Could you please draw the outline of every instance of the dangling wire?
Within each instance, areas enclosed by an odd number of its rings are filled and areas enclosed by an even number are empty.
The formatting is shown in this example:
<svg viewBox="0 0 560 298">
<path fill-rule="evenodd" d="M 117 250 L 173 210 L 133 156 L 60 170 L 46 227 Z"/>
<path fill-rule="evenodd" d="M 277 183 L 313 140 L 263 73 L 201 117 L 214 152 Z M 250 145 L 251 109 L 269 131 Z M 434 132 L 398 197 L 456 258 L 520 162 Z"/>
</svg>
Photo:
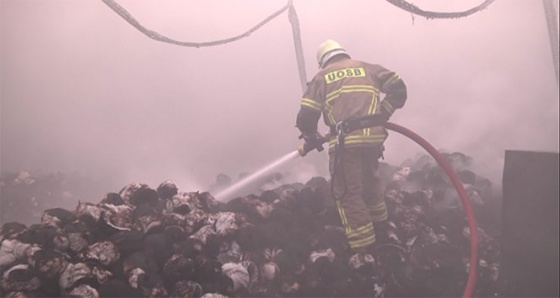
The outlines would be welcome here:
<svg viewBox="0 0 560 298">
<path fill-rule="evenodd" d="M 473 8 L 460 12 L 441 12 L 425 11 L 410 3 L 405 0 L 385 0 L 388 2 L 404 10 L 412 13 L 418 15 L 426 17 L 427 19 L 446 18 L 458 18 L 465 17 L 480 11 L 486 8 L 496 0 L 486 0 L 481 4 Z"/>
<path fill-rule="evenodd" d="M 183 46 L 201 48 L 199 47 L 214 46 L 224 44 L 238 40 L 247 37 L 252 33 L 279 15 L 289 8 L 289 4 L 286 5 L 279 10 L 268 17 L 246 32 L 230 38 L 207 42 L 188 42 L 175 40 L 162 35 L 157 32 L 148 29 L 143 26 L 125 9 L 113 0 L 101 0 L 130 24 L 147 36 L 152 39 L 159 41 L 173 44 Z"/>
</svg>

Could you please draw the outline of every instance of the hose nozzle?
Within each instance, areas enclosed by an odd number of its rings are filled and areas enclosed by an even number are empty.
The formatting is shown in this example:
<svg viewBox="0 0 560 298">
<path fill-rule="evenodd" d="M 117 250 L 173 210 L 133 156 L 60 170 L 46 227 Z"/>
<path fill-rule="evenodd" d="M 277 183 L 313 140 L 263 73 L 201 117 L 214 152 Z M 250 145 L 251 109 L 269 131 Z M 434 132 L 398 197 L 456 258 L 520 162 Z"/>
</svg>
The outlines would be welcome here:
<svg viewBox="0 0 560 298">
<path fill-rule="evenodd" d="M 324 143 L 328 142 L 328 140 L 330 136 L 328 133 L 324 136 L 317 132 L 315 136 L 311 137 L 306 137 L 302 135 L 298 138 L 306 140 L 305 141 L 303 145 L 298 146 L 298 152 L 302 157 L 304 156 L 309 152 L 315 149 L 320 152 L 324 150 L 323 145 Z"/>
</svg>

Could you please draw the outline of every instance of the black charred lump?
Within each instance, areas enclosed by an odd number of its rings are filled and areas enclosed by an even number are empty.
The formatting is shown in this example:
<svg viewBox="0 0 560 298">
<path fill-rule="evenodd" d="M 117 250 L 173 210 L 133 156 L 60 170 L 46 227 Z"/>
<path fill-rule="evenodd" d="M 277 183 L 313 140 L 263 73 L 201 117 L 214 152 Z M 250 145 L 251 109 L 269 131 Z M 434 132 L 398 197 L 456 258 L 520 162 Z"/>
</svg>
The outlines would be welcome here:
<svg viewBox="0 0 560 298">
<path fill-rule="evenodd" d="M 178 193 L 178 189 L 174 182 L 170 180 L 166 180 L 160 184 L 156 190 L 157 193 L 161 200 L 167 200 L 169 199 Z"/>
<path fill-rule="evenodd" d="M 109 192 L 97 202 L 79 202 L 74 210 L 62 208 L 45 208 L 39 221 L 28 226 L 14 221 L 5 222 L 0 229 L 0 296 L 5 297 L 252 297 L 454 297 L 462 295 L 468 275 L 470 250 L 469 237 L 470 233 L 461 203 L 449 179 L 429 156 L 421 156 L 397 166 L 381 163 L 379 173 L 386 187 L 385 194 L 390 220 L 382 226 L 376 226 L 379 247 L 375 255 L 356 258 L 349 249 L 335 203 L 330 195 L 330 182 L 323 177 L 315 177 L 304 183 L 285 184 L 265 191 L 235 198 L 226 203 L 218 201 L 209 192 L 180 191 L 172 180 L 163 181 L 156 189 L 142 183 L 130 183 L 117 192 Z M 476 174 L 472 168 L 472 160 L 460 152 L 444 155 L 457 172 L 468 193 L 479 220 L 479 275 L 474 296 L 498 296 L 500 292 L 497 281 L 500 271 L 500 251 L 496 241 L 497 219 L 489 180 Z M 9 180 L 2 181 L 2 193 L 15 197 L 43 179 L 21 174 L 8 176 Z M 48 178 L 54 184 L 61 184 L 53 177 Z"/>
<path fill-rule="evenodd" d="M 105 197 L 101 200 L 101 203 L 108 204 L 117 205 L 121 205 L 125 203 L 124 201 L 118 193 L 107 193 Z"/>
</svg>

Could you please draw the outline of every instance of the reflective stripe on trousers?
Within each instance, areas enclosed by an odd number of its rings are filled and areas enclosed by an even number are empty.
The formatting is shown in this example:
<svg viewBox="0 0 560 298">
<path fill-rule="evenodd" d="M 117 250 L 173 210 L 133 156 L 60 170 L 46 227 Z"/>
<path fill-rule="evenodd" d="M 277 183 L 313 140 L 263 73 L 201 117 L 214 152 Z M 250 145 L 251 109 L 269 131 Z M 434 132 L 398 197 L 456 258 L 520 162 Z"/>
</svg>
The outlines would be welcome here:
<svg viewBox="0 0 560 298">
<path fill-rule="evenodd" d="M 387 219 L 388 214 L 384 199 L 383 188 L 380 180 L 376 173 L 379 164 L 378 159 L 380 155 L 380 147 L 371 147 L 356 147 L 344 148 L 343 155 L 338 157 L 339 164 L 337 168 L 334 167 L 335 157 L 336 151 L 330 153 L 330 162 L 329 166 L 331 175 L 331 179 L 334 179 L 333 189 L 335 197 L 339 199 L 336 204 L 350 247 L 355 249 L 368 246 L 375 242 L 375 233 L 373 223 L 382 221 Z"/>
</svg>

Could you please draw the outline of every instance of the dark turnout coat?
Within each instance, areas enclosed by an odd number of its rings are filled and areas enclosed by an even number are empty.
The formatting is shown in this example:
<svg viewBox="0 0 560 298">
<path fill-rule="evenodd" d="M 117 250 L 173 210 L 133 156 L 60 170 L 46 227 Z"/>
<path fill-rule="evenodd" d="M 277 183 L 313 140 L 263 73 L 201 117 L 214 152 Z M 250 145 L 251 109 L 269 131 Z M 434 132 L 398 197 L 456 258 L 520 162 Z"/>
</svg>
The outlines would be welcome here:
<svg viewBox="0 0 560 298">
<path fill-rule="evenodd" d="M 378 64 L 372 64 L 347 58 L 332 61 L 317 73 L 309 84 L 300 103 L 301 107 L 297 117 L 296 125 L 304 135 L 314 135 L 317 129 L 317 125 L 322 113 L 325 124 L 333 130 L 337 123 L 341 121 L 384 112 L 391 116 L 396 109 L 403 107 L 407 97 L 406 86 L 397 73 L 389 70 Z M 345 139 L 345 145 L 349 147 L 365 145 L 381 145 L 387 137 L 387 131 L 381 126 L 358 129 L 348 134 Z M 334 148 L 335 139 L 334 135 L 330 142 L 330 149 Z M 384 99 L 380 100 L 380 93 L 385 93 Z"/>
</svg>

